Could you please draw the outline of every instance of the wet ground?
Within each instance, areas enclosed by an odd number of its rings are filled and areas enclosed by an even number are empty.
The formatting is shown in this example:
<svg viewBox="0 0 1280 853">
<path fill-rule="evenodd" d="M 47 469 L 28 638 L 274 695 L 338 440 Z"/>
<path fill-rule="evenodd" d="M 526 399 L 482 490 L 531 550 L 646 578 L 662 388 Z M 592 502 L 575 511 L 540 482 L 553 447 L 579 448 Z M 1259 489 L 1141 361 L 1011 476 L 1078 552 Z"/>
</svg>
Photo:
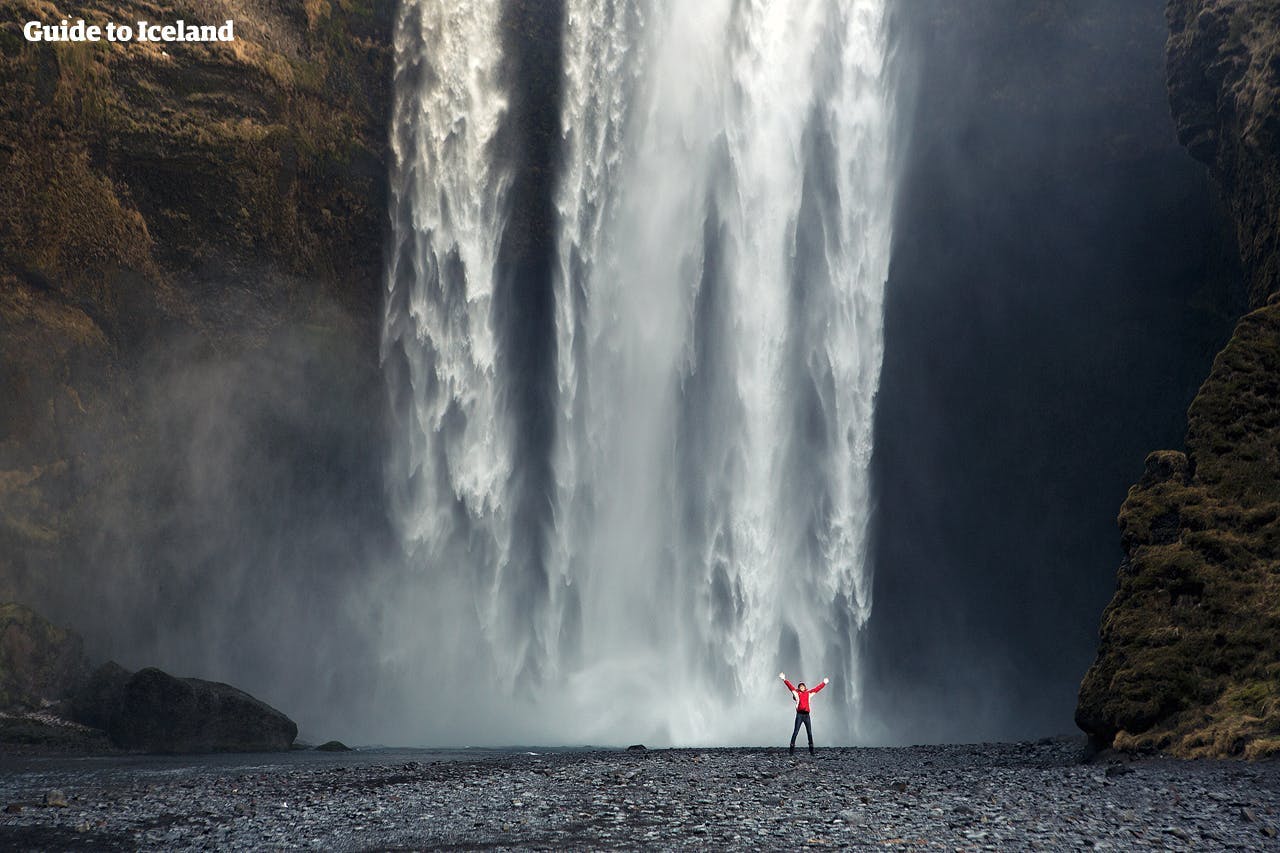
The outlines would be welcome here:
<svg viewBox="0 0 1280 853">
<path fill-rule="evenodd" d="M 1079 763 L 1080 741 L 1063 739 L 1024 744 L 821 750 L 815 758 L 775 749 L 526 752 L 373 750 L 338 754 L 298 752 L 281 755 L 194 757 L 0 758 L 0 849 L 319 849 L 326 850 L 519 848 L 786 848 L 812 846 L 947 850 L 1211 849 L 1280 850 L 1280 765 L 1154 760 Z"/>
</svg>

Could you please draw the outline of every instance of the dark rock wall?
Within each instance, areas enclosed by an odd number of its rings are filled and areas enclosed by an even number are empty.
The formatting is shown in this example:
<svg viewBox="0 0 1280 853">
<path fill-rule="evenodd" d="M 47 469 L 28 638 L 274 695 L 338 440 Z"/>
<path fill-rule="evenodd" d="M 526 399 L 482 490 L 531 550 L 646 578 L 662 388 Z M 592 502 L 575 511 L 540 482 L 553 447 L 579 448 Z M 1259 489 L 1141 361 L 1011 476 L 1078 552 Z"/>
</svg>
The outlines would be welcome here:
<svg viewBox="0 0 1280 853">
<path fill-rule="evenodd" d="M 284 704 L 294 693 L 342 692 L 331 673 L 357 658 L 362 636 L 338 604 L 366 571 L 383 523 L 379 479 L 382 399 L 378 365 L 392 0 L 207 2 L 86 0 L 75 11 L 90 21 L 237 22 L 233 45 L 27 44 L 20 23 L 56 14 L 48 4 L 19 0 L 0 7 L 0 528 L 0 597 L 21 600 L 82 631 L 94 656 L 170 667 L 233 680 Z"/>
<path fill-rule="evenodd" d="M 902 59 L 916 90 L 904 116 L 905 159 L 886 309 L 886 358 L 877 409 L 873 531 L 874 605 L 866 643 L 868 673 L 864 699 L 869 737 L 906 741 L 1033 737 L 1070 730 L 1075 691 L 1096 647 L 1097 616 L 1112 590 L 1120 553 L 1114 523 L 1116 508 L 1151 447 L 1179 443 L 1188 405 L 1238 314 L 1239 282 L 1232 237 L 1218 212 L 1204 170 L 1177 144 L 1164 81 L 1162 1 L 1053 3 L 979 0 L 900 4 Z"/>
<path fill-rule="evenodd" d="M 1194 157 L 1208 165 L 1231 213 L 1251 304 L 1190 407 L 1184 452 L 1160 451 L 1147 458 L 1147 473 L 1130 491 L 1119 518 L 1125 551 L 1114 597 L 1103 615 L 1097 658 L 1081 684 L 1076 720 L 1101 745 L 1167 750 L 1180 755 L 1243 755 L 1256 758 L 1280 753 L 1280 454 L 1280 224 L 1280 7 L 1272 2 L 1175 0 L 1168 5 L 1168 64 L 1170 99 L 1180 139 Z"/>
<path fill-rule="evenodd" d="M 1167 59 L 1170 99 L 1179 139 L 1194 157 L 1208 165 L 1224 196 L 1237 228 L 1239 251 L 1247 276 L 1251 307 L 1259 307 L 1280 289 L 1280 115 L 1280 6 L 1267 0 L 1173 0 L 1168 7 L 1169 38 Z"/>
</svg>

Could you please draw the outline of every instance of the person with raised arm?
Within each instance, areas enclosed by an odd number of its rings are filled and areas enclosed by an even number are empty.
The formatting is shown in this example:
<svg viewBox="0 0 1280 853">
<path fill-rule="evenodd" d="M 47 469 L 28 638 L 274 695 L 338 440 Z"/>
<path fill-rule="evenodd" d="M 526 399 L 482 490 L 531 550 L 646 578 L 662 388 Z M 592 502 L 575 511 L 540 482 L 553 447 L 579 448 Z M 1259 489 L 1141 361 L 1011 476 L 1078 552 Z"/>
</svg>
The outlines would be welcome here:
<svg viewBox="0 0 1280 853">
<path fill-rule="evenodd" d="M 793 686 L 791 682 L 787 680 L 785 674 L 780 672 L 779 677 L 791 693 L 796 706 L 796 714 L 794 726 L 789 748 L 789 754 L 794 755 L 795 743 L 800 727 L 803 723 L 807 733 L 809 751 L 811 755 L 815 754 L 813 737 L 810 716 L 810 697 L 821 691 L 830 682 L 829 678 L 824 678 L 821 683 L 811 690 L 806 688 L 806 684 L 802 681 Z"/>
</svg>

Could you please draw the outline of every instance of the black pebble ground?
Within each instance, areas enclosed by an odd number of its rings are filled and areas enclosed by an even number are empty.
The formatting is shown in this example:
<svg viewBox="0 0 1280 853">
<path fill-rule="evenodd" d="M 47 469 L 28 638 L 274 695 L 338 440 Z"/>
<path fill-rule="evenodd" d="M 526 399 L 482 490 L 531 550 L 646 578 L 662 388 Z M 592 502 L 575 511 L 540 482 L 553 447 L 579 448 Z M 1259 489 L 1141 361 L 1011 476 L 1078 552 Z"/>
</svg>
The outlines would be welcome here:
<svg viewBox="0 0 1280 853">
<path fill-rule="evenodd" d="M 804 847 L 928 850 L 1240 849 L 1280 851 L 1280 764 L 1116 759 L 1080 764 L 1081 742 L 1065 737 L 1036 743 L 823 750 L 789 759 L 785 749 L 693 749 L 451 754 L 385 751 L 207 759 L 31 759 L 0 769 L 0 849 L 296 849 L 343 850 L 628 848 L 773 849 Z M 67 804 L 43 805 L 51 791 Z"/>
</svg>

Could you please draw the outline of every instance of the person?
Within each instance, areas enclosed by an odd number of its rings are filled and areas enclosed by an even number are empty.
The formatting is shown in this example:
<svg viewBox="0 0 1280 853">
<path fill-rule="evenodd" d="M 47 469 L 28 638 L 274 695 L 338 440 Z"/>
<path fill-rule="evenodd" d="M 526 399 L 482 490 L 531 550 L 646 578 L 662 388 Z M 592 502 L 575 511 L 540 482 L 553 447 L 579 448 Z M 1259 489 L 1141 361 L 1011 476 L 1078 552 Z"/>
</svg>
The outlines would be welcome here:
<svg viewBox="0 0 1280 853">
<path fill-rule="evenodd" d="M 809 751 L 811 755 L 815 754 L 813 737 L 810 716 L 810 698 L 822 690 L 829 682 L 829 678 L 824 678 L 821 683 L 811 690 L 806 689 L 806 684 L 802 681 L 793 686 L 786 678 L 785 674 L 780 672 L 779 677 L 791 693 L 796 705 L 796 714 L 794 726 L 789 748 L 789 754 L 794 755 L 795 742 L 801 725 L 805 727 L 808 740 Z"/>
</svg>

